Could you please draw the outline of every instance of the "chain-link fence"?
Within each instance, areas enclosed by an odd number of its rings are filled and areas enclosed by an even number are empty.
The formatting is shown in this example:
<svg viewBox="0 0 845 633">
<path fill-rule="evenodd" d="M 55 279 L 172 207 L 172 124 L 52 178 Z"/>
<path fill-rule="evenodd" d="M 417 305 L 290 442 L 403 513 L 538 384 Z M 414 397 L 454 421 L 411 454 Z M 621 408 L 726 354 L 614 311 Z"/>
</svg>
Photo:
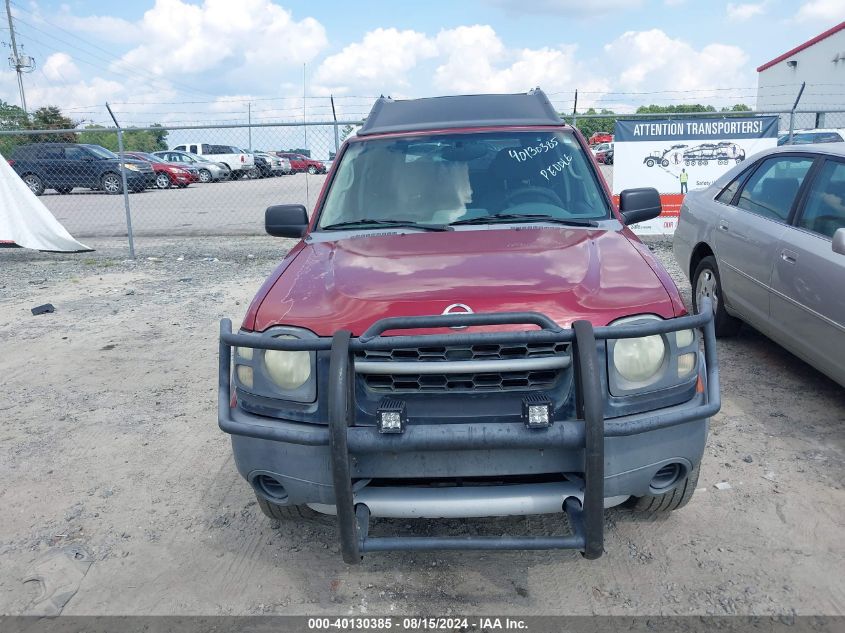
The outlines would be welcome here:
<svg viewBox="0 0 845 633">
<path fill-rule="evenodd" d="M 53 214 L 75 237 L 126 236 L 129 222 L 135 236 L 262 234 L 264 210 L 272 204 L 299 203 L 312 210 L 340 143 L 360 125 L 361 121 L 309 122 L 167 127 L 0 131 L 0 152 Z M 613 132 L 615 120 L 779 115 L 781 135 L 788 136 L 791 119 L 794 143 L 845 140 L 845 111 L 815 112 L 742 112 L 649 113 L 640 115 L 597 115 L 564 117 L 589 136 L 596 131 Z M 605 166 L 605 176 L 612 181 L 612 167 Z"/>
<path fill-rule="evenodd" d="M 129 129 L 103 128 L 96 131 L 59 130 L 0 132 L 0 139 L 14 170 L 74 237 L 126 236 L 129 217 L 134 236 L 161 235 L 206 235 L 257 234 L 263 232 L 264 209 L 273 204 L 298 203 L 312 209 L 342 139 L 354 130 L 359 121 L 331 123 L 135 128 Z M 158 145 L 151 145 L 149 135 L 158 138 Z"/>
</svg>

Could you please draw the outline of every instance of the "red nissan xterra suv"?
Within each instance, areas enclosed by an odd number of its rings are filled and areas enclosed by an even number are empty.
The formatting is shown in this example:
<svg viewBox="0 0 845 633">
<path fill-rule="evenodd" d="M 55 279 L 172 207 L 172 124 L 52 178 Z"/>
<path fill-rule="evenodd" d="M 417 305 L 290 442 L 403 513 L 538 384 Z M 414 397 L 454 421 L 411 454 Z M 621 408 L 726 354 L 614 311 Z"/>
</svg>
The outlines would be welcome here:
<svg viewBox="0 0 845 633">
<path fill-rule="evenodd" d="M 671 278 L 627 225 L 659 215 L 660 200 L 654 188 L 623 191 L 617 209 L 580 133 L 563 123 L 540 89 L 525 94 L 460 96 L 401 101 L 380 98 L 358 134 L 343 144 L 310 221 L 302 205 L 274 206 L 266 211 L 267 233 L 300 239 L 259 291 L 236 334 L 227 318 L 221 322 L 219 357 L 219 426 L 231 436 L 237 469 L 255 491 L 261 509 L 273 519 L 335 514 L 344 561 L 354 564 L 366 552 L 393 550 L 476 549 L 576 549 L 592 560 L 603 552 L 603 508 L 625 503 L 636 511 L 665 512 L 685 506 L 695 490 L 710 418 L 720 407 L 712 309 L 706 304 L 699 315 L 689 315 Z M 421 518 L 503 516 L 566 512 L 572 530 L 556 536 L 403 536 L 369 534 L 370 517 Z"/>
</svg>

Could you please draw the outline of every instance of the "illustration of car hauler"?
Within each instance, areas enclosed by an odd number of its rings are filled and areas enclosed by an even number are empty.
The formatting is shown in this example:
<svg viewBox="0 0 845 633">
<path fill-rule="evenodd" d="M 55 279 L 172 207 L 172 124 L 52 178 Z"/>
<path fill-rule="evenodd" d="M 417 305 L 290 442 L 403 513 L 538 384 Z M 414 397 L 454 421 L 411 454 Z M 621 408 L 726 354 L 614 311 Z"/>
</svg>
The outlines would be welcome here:
<svg viewBox="0 0 845 633">
<path fill-rule="evenodd" d="M 676 144 L 662 152 L 656 151 L 645 157 L 643 161 L 649 168 L 658 164 L 666 168 L 672 164 L 678 165 L 682 164 L 686 166 L 695 165 L 705 165 L 714 160 L 720 165 L 727 165 L 732 161 L 739 163 L 745 159 L 745 150 L 735 143 L 728 141 L 724 141 L 716 143 L 705 143 L 691 147 L 684 144 Z"/>
</svg>

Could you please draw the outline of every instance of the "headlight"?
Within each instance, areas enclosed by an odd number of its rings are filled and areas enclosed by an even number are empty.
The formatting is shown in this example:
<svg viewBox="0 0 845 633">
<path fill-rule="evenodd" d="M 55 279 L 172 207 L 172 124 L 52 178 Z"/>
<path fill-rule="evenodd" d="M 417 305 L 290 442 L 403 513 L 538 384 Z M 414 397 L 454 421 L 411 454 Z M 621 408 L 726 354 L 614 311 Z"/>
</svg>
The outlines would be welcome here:
<svg viewBox="0 0 845 633">
<path fill-rule="evenodd" d="M 134 171 L 139 171 L 139 166 L 135 164 L 126 164 L 126 163 L 122 166 L 126 169 Z"/>
<path fill-rule="evenodd" d="M 269 376 L 274 383 L 283 389 L 294 390 L 304 385 L 311 375 L 311 362 L 310 353 L 306 351 L 291 351 L 265 350 L 264 355 L 264 365 Z M 279 336 L 278 339 L 293 339 L 293 336 Z"/>
<path fill-rule="evenodd" d="M 666 347 L 662 337 L 659 334 L 640 338 L 622 339 L 617 340 L 614 347 L 613 362 L 616 369 L 621 376 L 632 383 L 643 383 L 655 376 L 662 368 L 666 354 Z"/>
<path fill-rule="evenodd" d="M 243 392 L 264 398 L 302 403 L 314 402 L 316 398 L 316 352 L 310 351 L 263 350 L 256 347 L 235 347 L 233 361 L 235 365 L 234 379 L 236 386 Z M 276 326 L 258 336 L 279 339 L 289 339 L 294 340 L 316 338 L 312 332 L 303 329 L 283 326 Z"/>
<path fill-rule="evenodd" d="M 621 396 L 673 388 L 693 382 L 698 364 L 698 341 L 694 330 L 679 330 L 681 331 L 630 338 L 609 339 L 607 344 L 608 356 L 608 375 L 610 391 L 613 395 Z M 642 315 L 620 319 L 614 322 L 612 326 L 625 326 L 663 320 L 654 315 Z"/>
</svg>

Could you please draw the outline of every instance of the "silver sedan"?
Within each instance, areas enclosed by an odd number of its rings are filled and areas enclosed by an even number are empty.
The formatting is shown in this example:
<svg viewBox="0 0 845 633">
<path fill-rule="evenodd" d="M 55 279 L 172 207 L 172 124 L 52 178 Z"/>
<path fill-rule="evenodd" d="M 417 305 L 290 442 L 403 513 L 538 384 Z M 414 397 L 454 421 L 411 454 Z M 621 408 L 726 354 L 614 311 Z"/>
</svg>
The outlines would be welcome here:
<svg viewBox="0 0 845 633">
<path fill-rule="evenodd" d="M 231 172 L 226 164 L 209 161 L 200 156 L 182 151 L 167 150 L 163 151 L 153 152 L 153 154 L 168 162 L 180 164 L 191 167 L 197 170 L 201 182 L 205 183 L 209 182 L 229 179 Z"/>
<path fill-rule="evenodd" d="M 708 188 L 690 191 L 684 199 L 674 240 L 674 255 L 691 280 L 695 308 L 705 295 L 713 299 L 717 336 L 735 335 L 742 322 L 746 322 L 845 387 L 845 142 L 808 146 L 784 146 L 762 152 L 728 171 Z"/>
</svg>

